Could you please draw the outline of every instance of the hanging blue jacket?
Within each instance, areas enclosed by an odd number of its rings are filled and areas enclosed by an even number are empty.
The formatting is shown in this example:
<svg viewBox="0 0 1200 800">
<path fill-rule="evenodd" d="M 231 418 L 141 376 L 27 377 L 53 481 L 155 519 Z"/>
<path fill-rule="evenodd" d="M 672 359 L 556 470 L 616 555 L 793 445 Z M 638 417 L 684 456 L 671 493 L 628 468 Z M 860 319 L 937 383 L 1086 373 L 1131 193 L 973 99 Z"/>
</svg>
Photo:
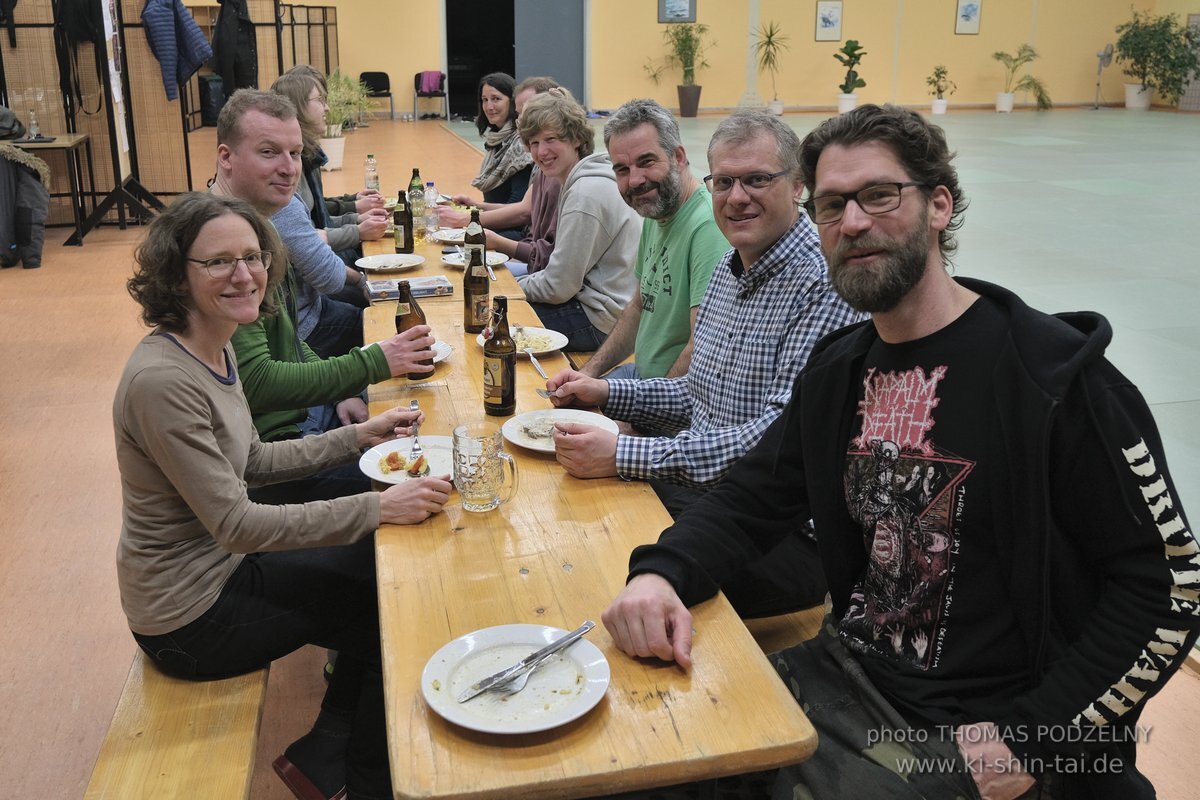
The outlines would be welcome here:
<svg viewBox="0 0 1200 800">
<path fill-rule="evenodd" d="M 168 100 L 175 100 L 178 95 L 178 87 L 186 82 L 213 53 L 212 48 L 197 24 L 180 0 L 147 0 L 142 12 L 142 19 L 151 51 L 159 61 Z"/>
</svg>

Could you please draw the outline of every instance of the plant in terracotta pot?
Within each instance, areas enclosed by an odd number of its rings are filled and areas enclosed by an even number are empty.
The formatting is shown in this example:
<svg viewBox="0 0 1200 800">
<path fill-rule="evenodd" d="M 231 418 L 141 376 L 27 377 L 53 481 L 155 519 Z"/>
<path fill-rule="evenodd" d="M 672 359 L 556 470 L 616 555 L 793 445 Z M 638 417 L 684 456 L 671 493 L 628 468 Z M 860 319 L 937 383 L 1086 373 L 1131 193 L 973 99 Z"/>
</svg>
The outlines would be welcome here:
<svg viewBox="0 0 1200 800">
<path fill-rule="evenodd" d="M 648 59 L 643 67 L 657 85 L 663 72 L 673 67 L 679 67 L 682 71 L 682 82 L 678 87 L 681 117 L 696 117 L 701 87 L 695 84 L 695 69 L 710 66 L 705 59 L 705 50 L 717 43 L 707 39 L 709 29 L 707 25 L 696 23 L 668 24 L 663 33 L 663 39 L 669 52 L 657 62 Z"/>
<path fill-rule="evenodd" d="M 755 51 L 758 61 L 759 70 L 768 72 L 771 76 L 772 88 L 772 99 L 768 106 L 771 112 L 778 115 L 783 113 L 783 103 L 779 100 L 775 81 L 779 69 L 782 52 L 789 49 L 787 43 L 788 37 L 782 33 L 782 29 L 776 21 L 771 21 L 756 32 Z"/>
<path fill-rule="evenodd" d="M 1118 38 L 1116 42 L 1117 59 L 1123 66 L 1124 74 L 1136 80 L 1137 84 L 1126 84 L 1127 107 L 1142 109 L 1148 108 L 1152 93 L 1156 90 L 1169 105 L 1177 105 L 1191 74 L 1200 72 L 1200 34 L 1182 23 L 1173 15 L 1156 16 L 1150 13 L 1134 11 L 1132 19 L 1116 27 Z"/>
<path fill-rule="evenodd" d="M 997 95 L 996 108 L 997 112 L 1009 112 L 1013 109 L 1014 92 L 1019 91 L 1030 91 L 1034 96 L 1038 110 L 1046 110 L 1052 107 L 1051 99 L 1043 82 L 1035 76 L 1026 74 L 1017 80 L 1017 74 L 1022 67 L 1036 59 L 1038 55 L 1032 46 L 1026 43 L 1018 48 L 1015 54 L 999 51 L 993 53 L 993 58 L 1002 63 L 1005 69 L 1004 90 Z"/>
<path fill-rule="evenodd" d="M 926 79 L 926 83 L 930 88 L 930 93 L 934 98 L 932 105 L 932 114 L 945 114 L 948 102 L 945 98 L 946 95 L 953 94 L 957 87 L 955 83 L 948 78 L 948 69 L 943 65 L 937 65 Z"/>
<path fill-rule="evenodd" d="M 838 113 L 844 113 L 856 107 L 857 101 L 855 90 L 866 86 L 865 80 L 860 77 L 856 68 L 866 53 L 860 46 L 858 40 L 846 40 L 842 48 L 833 55 L 847 70 L 845 77 L 839 88 L 841 92 L 838 102 Z"/>
</svg>

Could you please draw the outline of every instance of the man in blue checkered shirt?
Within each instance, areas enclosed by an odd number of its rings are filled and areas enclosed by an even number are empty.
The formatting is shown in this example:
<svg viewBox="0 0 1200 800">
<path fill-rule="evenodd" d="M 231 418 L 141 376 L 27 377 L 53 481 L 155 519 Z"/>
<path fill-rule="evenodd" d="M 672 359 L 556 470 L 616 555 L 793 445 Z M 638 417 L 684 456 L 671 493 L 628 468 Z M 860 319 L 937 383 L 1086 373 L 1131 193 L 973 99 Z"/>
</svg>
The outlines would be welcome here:
<svg viewBox="0 0 1200 800">
<path fill-rule="evenodd" d="M 762 112 L 738 112 L 721 123 L 707 148 L 711 175 L 704 180 L 712 194 L 714 218 L 733 248 L 716 267 L 697 316 L 693 359 L 685 376 L 639 380 L 601 380 L 568 370 L 547 382 L 555 406 L 599 406 L 609 416 L 626 423 L 620 435 L 582 424 L 559 423 L 555 432 L 557 458 L 572 475 L 583 478 L 614 476 L 651 480 L 672 512 L 689 502 L 696 489 L 714 485 L 759 439 L 781 412 L 813 345 L 826 334 L 862 318 L 831 289 L 816 233 L 798 207 L 802 189 L 796 134 L 776 117 Z"/>
</svg>

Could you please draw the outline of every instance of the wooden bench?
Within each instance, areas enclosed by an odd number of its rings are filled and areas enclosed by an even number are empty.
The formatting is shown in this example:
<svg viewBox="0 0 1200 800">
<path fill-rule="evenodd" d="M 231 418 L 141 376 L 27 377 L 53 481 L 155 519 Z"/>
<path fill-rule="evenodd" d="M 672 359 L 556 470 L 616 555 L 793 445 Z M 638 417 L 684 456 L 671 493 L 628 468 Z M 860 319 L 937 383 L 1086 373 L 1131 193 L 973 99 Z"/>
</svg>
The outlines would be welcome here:
<svg viewBox="0 0 1200 800">
<path fill-rule="evenodd" d="M 807 640 L 816 636 L 826 610 L 822 604 L 815 607 L 783 615 L 744 620 L 744 623 L 764 653 L 770 654 Z"/>
<path fill-rule="evenodd" d="M 107 735 L 102 744 L 84 800 L 128 800 L 174 798 L 225 800 L 248 797 L 267 683 L 268 668 L 233 678 L 195 683 L 166 676 L 146 660 L 141 650 L 135 657 Z"/>
</svg>

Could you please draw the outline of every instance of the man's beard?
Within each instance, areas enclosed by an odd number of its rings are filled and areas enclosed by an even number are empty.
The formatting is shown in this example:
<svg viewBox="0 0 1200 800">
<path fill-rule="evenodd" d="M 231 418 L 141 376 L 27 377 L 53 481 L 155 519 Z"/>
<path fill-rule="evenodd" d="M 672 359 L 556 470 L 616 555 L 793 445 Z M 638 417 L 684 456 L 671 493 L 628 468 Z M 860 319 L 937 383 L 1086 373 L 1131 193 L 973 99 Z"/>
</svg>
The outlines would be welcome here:
<svg viewBox="0 0 1200 800">
<path fill-rule="evenodd" d="M 635 191 L 631 189 L 624 194 L 624 199 L 643 217 L 656 220 L 662 220 L 673 216 L 679 207 L 682 190 L 681 172 L 673 162 L 666 176 L 659 182 L 646 182 Z M 636 203 L 642 194 L 651 190 L 657 190 L 656 199 L 651 203 Z"/>
<path fill-rule="evenodd" d="M 830 280 L 837 293 L 853 308 L 861 312 L 872 313 L 888 312 L 895 308 L 908 292 L 919 283 L 925 272 L 928 255 L 928 215 L 926 211 L 910 234 L 902 239 L 867 234 L 853 239 L 843 238 L 833 252 L 827 256 Z M 888 249 L 890 253 L 872 265 L 846 265 L 845 254 L 852 249 Z"/>
</svg>

